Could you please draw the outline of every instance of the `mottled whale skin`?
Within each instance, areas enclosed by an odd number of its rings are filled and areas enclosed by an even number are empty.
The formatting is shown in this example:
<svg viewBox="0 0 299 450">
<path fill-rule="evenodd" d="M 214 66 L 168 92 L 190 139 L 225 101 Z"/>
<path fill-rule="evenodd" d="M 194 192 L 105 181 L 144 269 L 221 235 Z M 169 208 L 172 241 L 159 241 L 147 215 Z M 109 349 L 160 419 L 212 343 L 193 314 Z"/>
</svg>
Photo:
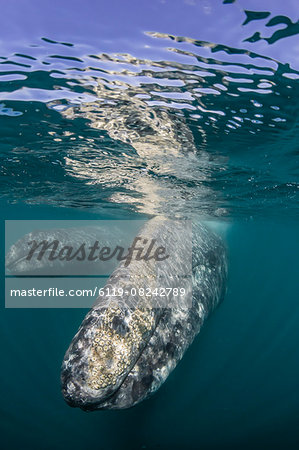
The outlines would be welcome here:
<svg viewBox="0 0 299 450">
<path fill-rule="evenodd" d="M 192 253 L 191 268 L 186 269 L 184 277 L 178 280 L 173 274 L 183 274 L 190 251 L 186 243 L 186 232 L 183 222 L 177 221 L 175 227 L 172 221 L 162 218 L 154 218 L 147 223 L 142 231 L 142 236 L 157 239 L 161 245 L 166 242 L 169 253 L 176 256 L 165 261 L 159 269 L 159 278 L 153 262 L 132 261 L 130 267 L 126 267 L 121 263 L 108 280 L 108 284 L 112 287 L 125 289 L 131 287 L 178 287 L 182 285 L 186 288 L 186 301 L 171 304 L 158 297 L 152 304 L 150 298 L 125 295 L 120 298 L 105 296 L 101 298 L 87 314 L 67 351 L 62 366 L 61 375 L 62 393 L 69 406 L 78 407 L 85 410 L 122 409 L 134 406 L 154 393 L 164 382 L 180 360 L 209 315 L 222 299 L 225 291 L 227 272 L 227 258 L 225 246 L 220 238 L 200 223 L 192 223 Z"/>
</svg>

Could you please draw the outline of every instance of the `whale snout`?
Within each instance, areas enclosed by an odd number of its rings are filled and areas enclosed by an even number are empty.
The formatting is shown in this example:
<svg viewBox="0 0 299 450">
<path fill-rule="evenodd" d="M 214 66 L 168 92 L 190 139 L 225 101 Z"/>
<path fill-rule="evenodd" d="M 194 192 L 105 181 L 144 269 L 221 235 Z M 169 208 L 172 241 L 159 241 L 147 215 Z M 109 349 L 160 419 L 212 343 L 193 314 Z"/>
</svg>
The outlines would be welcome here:
<svg viewBox="0 0 299 450">
<path fill-rule="evenodd" d="M 149 308 L 122 308 L 114 306 L 97 310 L 98 316 L 98 324 L 93 329 L 92 333 L 86 332 L 86 327 L 82 326 L 67 353 L 63 363 L 61 377 L 63 397 L 70 406 L 77 406 L 86 410 L 100 409 L 117 391 L 134 368 L 137 361 L 154 331 L 157 321 L 157 311 Z"/>
</svg>

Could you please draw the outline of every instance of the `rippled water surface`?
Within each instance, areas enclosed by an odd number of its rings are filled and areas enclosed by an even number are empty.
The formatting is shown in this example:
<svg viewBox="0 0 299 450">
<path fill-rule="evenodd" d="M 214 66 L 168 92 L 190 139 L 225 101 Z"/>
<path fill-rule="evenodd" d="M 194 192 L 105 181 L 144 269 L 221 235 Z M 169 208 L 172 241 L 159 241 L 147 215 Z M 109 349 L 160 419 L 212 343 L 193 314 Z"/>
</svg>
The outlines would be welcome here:
<svg viewBox="0 0 299 450">
<path fill-rule="evenodd" d="M 119 16 L 128 14 L 120 1 L 114 14 L 106 6 L 103 12 L 108 15 L 107 24 L 99 23 L 98 34 L 93 28 L 95 20 L 90 17 L 91 31 L 87 30 L 83 43 L 68 23 L 65 31 L 44 26 L 50 35 L 25 37 L 22 42 L 4 44 L 0 60 L 1 167 L 2 197 L 13 203 L 48 204 L 92 209 L 96 211 L 127 210 L 149 213 L 158 213 L 238 217 L 269 213 L 276 215 L 283 210 L 288 214 L 298 214 L 298 152 L 295 139 L 298 126 L 298 80 L 297 24 L 293 19 L 275 11 L 244 11 L 238 2 L 218 2 L 192 1 L 168 3 L 161 1 L 134 9 L 137 18 L 130 33 L 116 27 Z M 155 14 L 161 9 L 179 17 L 179 8 L 191 23 L 188 38 L 188 23 L 163 27 Z M 139 28 L 138 17 L 146 13 L 152 20 L 151 27 L 157 26 L 165 32 Z M 167 27 L 185 32 L 186 36 L 167 34 Z M 74 38 L 70 43 L 55 39 L 56 35 Z M 287 5 L 293 14 L 296 4 L 288 0 Z M 78 9 L 69 20 L 78 20 Z M 191 14 L 198 14 L 197 27 Z M 95 12 L 100 15 L 102 9 L 98 5 Z M 89 11 L 95 2 L 88 2 Z M 273 2 L 277 8 L 280 2 Z"/>
<path fill-rule="evenodd" d="M 298 241 L 296 221 L 299 210 L 298 87 L 299 70 L 298 3 L 294 0 L 209 0 L 97 1 L 12 1 L 1 4 L 0 55 L 0 199 L 3 219 L 54 218 L 133 218 L 143 215 L 165 214 L 169 216 L 211 220 L 227 231 L 231 270 L 227 298 L 172 376 L 154 398 L 128 412 L 88 415 L 65 406 L 59 392 L 59 366 L 66 348 L 84 315 L 85 311 L 1 310 L 4 373 L 0 379 L 4 388 L 2 412 L 6 448 L 153 448 L 297 448 L 299 403 L 298 324 Z"/>
</svg>

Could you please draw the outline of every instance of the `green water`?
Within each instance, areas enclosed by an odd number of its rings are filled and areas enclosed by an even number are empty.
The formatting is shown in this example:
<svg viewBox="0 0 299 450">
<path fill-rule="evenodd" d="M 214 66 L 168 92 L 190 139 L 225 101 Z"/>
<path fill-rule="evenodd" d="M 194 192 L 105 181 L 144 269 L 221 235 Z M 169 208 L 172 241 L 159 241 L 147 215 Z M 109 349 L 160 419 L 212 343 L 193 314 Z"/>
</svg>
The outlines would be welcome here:
<svg viewBox="0 0 299 450">
<path fill-rule="evenodd" d="M 297 259 L 298 251 L 297 227 L 292 223 L 255 220 L 250 222 L 238 221 L 230 227 L 227 237 L 229 249 L 230 272 L 227 296 L 167 381 L 153 397 L 130 410 L 87 413 L 67 407 L 60 393 L 60 365 L 67 347 L 87 310 L 65 309 L 43 309 L 1 310 L 2 366 L 1 376 L 2 396 L 2 436 L 6 448 L 68 448 L 79 449 L 89 447 L 108 449 L 133 448 L 280 448 L 295 448 L 298 441 L 297 426 L 299 401 L 298 392 L 299 363 L 297 359 L 299 311 L 297 291 L 298 269 Z M 83 214 L 66 210 L 62 216 L 52 208 L 31 209 L 25 211 L 29 219 L 41 214 L 45 219 L 54 215 L 77 219 Z"/>
</svg>

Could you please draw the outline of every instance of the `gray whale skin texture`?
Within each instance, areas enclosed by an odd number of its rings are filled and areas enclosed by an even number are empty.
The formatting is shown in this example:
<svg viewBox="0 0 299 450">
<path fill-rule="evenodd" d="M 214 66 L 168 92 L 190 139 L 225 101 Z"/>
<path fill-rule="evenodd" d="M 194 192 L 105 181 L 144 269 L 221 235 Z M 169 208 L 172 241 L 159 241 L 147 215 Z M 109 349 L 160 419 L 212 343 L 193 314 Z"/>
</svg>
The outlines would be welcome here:
<svg viewBox="0 0 299 450">
<path fill-rule="evenodd" d="M 67 403 L 73 407 L 79 407 L 84 410 L 123 409 L 134 406 L 154 393 L 164 382 L 170 373 L 181 359 L 194 338 L 200 331 L 205 320 L 222 299 L 225 291 L 227 268 L 226 248 L 220 238 L 200 223 L 192 223 L 192 267 L 179 282 L 173 274 L 183 273 L 184 262 L 190 257 L 190 249 L 185 248 L 185 226 L 178 221 L 174 227 L 173 222 L 162 218 L 154 218 L 147 223 L 140 235 L 156 239 L 162 246 L 166 241 L 169 254 L 176 255 L 164 261 L 160 268 L 160 277 L 155 276 L 154 262 L 132 261 L 128 268 L 121 263 L 107 282 L 111 287 L 127 289 L 132 288 L 178 287 L 184 285 L 189 301 L 178 303 L 166 303 L 165 298 L 157 296 L 151 305 L 151 298 L 123 294 L 122 297 L 103 296 L 87 314 L 66 353 L 62 365 L 61 375 L 62 393 Z"/>
</svg>

